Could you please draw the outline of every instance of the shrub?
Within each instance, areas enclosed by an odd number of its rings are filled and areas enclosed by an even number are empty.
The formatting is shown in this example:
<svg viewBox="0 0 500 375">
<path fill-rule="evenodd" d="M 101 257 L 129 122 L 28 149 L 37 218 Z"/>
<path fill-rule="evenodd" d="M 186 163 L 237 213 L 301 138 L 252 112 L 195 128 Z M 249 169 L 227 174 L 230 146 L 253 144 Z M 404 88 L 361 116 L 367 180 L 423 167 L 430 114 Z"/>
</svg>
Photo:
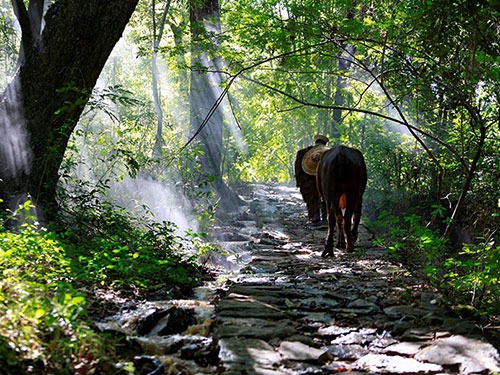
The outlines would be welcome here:
<svg viewBox="0 0 500 375">
<path fill-rule="evenodd" d="M 83 208 L 73 209 L 64 226 L 69 229 L 61 234 L 72 259 L 72 266 L 80 281 L 103 286 L 110 286 L 125 289 L 146 289 L 162 287 L 166 289 L 174 287 L 185 292 L 200 282 L 200 272 L 193 257 L 187 257 L 182 251 L 183 239 L 175 235 L 175 224 L 167 222 L 159 223 L 152 222 L 144 218 L 138 219 L 127 215 L 124 209 L 106 202 L 94 201 L 91 205 L 87 205 Z"/>
<path fill-rule="evenodd" d="M 458 253 L 447 247 L 448 242 L 440 237 L 438 233 L 424 226 L 421 222 L 421 217 L 414 215 L 408 216 L 401 219 L 392 215 L 387 212 L 383 212 L 378 221 L 369 223 L 372 229 L 381 234 L 375 241 L 375 245 L 383 246 L 391 256 L 425 273 L 435 286 L 439 287 L 450 299 L 456 303 L 468 305 L 479 314 L 500 314 L 500 285 L 499 281 L 500 265 L 500 246 L 494 242 L 493 234 L 485 238 L 478 238 L 478 244 L 464 244 Z"/>
<path fill-rule="evenodd" d="M 101 347 L 100 341 L 95 333 L 86 325 L 85 297 L 71 286 L 73 280 L 65 250 L 55 234 L 40 229 L 34 224 L 25 223 L 21 225 L 17 233 L 0 229 L 0 271 L 2 275 L 0 282 L 0 365 L 10 373 L 14 374 L 22 372 L 45 373 L 68 373 L 69 368 L 85 370 L 94 362 Z M 30 202 L 26 202 L 22 208 L 29 222 L 34 220 L 29 215 Z"/>
<path fill-rule="evenodd" d="M 0 332 L 0 364 L 7 374 L 31 373 L 42 374 L 81 374 L 100 369 L 105 362 L 106 373 L 113 373 L 119 367 L 133 374 L 133 367 L 128 361 L 114 367 L 110 362 L 121 362 L 116 357 L 113 340 L 93 331 L 88 322 L 85 293 L 95 287 L 111 287 L 129 290 L 161 288 L 170 292 L 188 293 L 199 281 L 200 274 L 194 258 L 187 258 L 181 252 L 181 239 L 174 234 L 174 225 L 169 223 L 158 224 L 131 218 L 117 207 L 104 203 L 96 203 L 85 210 L 73 210 L 72 220 L 53 225 L 53 229 L 60 229 L 65 225 L 65 231 L 49 231 L 39 226 L 29 211 L 34 207 L 27 201 L 14 215 L 18 222 L 23 221 L 15 231 L 7 230 L 0 221 Z"/>
<path fill-rule="evenodd" d="M 369 224 L 376 232 L 382 234 L 375 240 L 375 245 L 383 246 L 387 251 L 390 256 L 407 264 L 412 264 L 425 271 L 428 276 L 432 278 L 436 278 L 437 267 L 446 251 L 446 241 L 440 238 L 437 232 L 421 224 L 422 218 L 415 214 L 401 218 L 392 215 L 385 211 L 379 216 L 378 221 Z"/>
<path fill-rule="evenodd" d="M 444 275 L 446 282 L 452 286 L 457 296 L 466 296 L 465 302 L 478 309 L 478 312 L 492 314 L 500 312 L 500 286 L 499 282 L 500 264 L 500 246 L 496 245 L 492 240 L 486 241 L 483 238 L 483 242 L 476 244 L 465 244 L 460 252 L 458 257 L 450 257 L 444 263 L 444 269 L 448 271 Z"/>
</svg>

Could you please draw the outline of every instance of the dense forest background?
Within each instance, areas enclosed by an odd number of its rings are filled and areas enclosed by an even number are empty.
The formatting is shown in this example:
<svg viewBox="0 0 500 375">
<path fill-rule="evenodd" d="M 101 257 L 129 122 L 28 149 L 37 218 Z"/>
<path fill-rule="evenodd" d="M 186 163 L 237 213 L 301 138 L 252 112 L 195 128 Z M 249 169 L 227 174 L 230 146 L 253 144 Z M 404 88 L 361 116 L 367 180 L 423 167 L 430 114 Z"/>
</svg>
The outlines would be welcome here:
<svg viewBox="0 0 500 375">
<path fill-rule="evenodd" d="M 363 214 L 368 227 L 392 256 L 424 273 L 455 303 L 479 316 L 498 317 L 500 301 L 498 274 L 500 270 L 499 224 L 500 134 L 500 12 L 496 1 L 434 0 L 393 1 L 197 0 L 84 1 L 0 0 L 0 195 L 4 217 L 0 235 L 0 267 L 4 277 L 0 283 L 0 362 L 58 372 L 75 362 L 87 369 L 107 346 L 85 323 L 91 299 L 86 293 L 96 287 L 130 293 L 155 293 L 161 286 L 172 295 L 186 293 L 204 277 L 199 255 L 216 248 L 214 227 L 239 209 L 238 189 L 248 182 L 294 183 L 293 163 L 298 149 L 311 144 L 314 133 L 329 136 L 331 145 L 346 144 L 364 152 L 369 178 Z M 73 337 L 84 350 L 75 350 Z"/>
</svg>

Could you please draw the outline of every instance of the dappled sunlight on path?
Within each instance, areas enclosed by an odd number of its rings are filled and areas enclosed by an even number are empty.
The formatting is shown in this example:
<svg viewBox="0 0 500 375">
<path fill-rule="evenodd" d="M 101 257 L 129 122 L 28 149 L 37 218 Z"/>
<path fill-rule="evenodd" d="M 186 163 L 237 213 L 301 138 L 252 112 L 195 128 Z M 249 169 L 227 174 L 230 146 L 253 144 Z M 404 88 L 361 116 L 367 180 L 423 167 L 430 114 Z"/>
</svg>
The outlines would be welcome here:
<svg viewBox="0 0 500 375">
<path fill-rule="evenodd" d="M 481 337 L 481 333 L 473 323 L 459 318 L 446 310 L 439 295 L 401 266 L 390 262 L 380 248 L 373 247 L 371 235 L 362 226 L 357 247 L 361 255 L 349 254 L 336 249 L 333 258 L 320 258 L 326 231 L 308 227 L 305 220 L 305 211 L 298 190 L 290 186 L 257 184 L 252 196 L 246 197 L 254 220 L 257 224 L 249 235 L 255 238 L 248 264 L 235 276 L 226 296 L 217 305 L 215 339 L 219 345 L 220 371 L 225 374 L 270 374 L 393 373 L 419 374 L 430 373 L 483 373 L 500 371 L 498 352 Z"/>
</svg>

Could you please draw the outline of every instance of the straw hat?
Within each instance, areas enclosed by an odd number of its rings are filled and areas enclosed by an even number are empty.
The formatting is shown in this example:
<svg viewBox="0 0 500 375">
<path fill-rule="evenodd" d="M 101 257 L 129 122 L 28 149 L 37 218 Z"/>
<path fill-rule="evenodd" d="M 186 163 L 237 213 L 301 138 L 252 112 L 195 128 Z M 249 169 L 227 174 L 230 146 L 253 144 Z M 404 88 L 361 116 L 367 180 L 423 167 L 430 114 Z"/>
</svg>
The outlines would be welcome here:
<svg viewBox="0 0 500 375">
<path fill-rule="evenodd" d="M 325 152 L 331 149 L 331 147 L 323 145 L 318 145 L 307 151 L 302 160 L 302 167 L 305 172 L 310 175 L 316 175 L 317 166 L 322 157 Z"/>
<path fill-rule="evenodd" d="M 320 134 L 318 134 L 314 136 L 314 141 L 317 142 L 319 140 L 323 141 L 325 144 L 329 142 L 329 139 L 327 137 Z"/>
</svg>

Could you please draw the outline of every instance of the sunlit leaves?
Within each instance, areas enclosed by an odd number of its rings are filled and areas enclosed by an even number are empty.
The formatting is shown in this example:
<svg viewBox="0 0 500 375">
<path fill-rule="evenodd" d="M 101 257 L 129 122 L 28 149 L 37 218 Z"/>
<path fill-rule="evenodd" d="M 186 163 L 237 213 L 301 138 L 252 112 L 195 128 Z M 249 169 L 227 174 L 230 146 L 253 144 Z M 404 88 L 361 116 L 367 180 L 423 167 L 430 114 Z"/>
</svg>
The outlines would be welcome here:
<svg viewBox="0 0 500 375">
<path fill-rule="evenodd" d="M 8 345 L 12 352 L 9 365 L 21 373 L 22 363 L 31 364 L 32 371 L 43 372 L 38 366 L 42 363 L 52 368 L 53 374 L 68 368 L 67 359 L 74 364 L 81 363 L 82 355 L 91 356 L 96 355 L 101 348 L 101 344 L 96 335 L 84 322 L 86 298 L 75 290 L 70 283 L 74 281 L 67 253 L 58 236 L 35 225 L 30 214 L 31 204 L 27 202 L 15 213 L 17 217 L 28 218 L 17 233 L 0 230 L 0 270 L 3 276 L 0 282 L 0 335 L 2 339 L 0 346 Z"/>
</svg>

